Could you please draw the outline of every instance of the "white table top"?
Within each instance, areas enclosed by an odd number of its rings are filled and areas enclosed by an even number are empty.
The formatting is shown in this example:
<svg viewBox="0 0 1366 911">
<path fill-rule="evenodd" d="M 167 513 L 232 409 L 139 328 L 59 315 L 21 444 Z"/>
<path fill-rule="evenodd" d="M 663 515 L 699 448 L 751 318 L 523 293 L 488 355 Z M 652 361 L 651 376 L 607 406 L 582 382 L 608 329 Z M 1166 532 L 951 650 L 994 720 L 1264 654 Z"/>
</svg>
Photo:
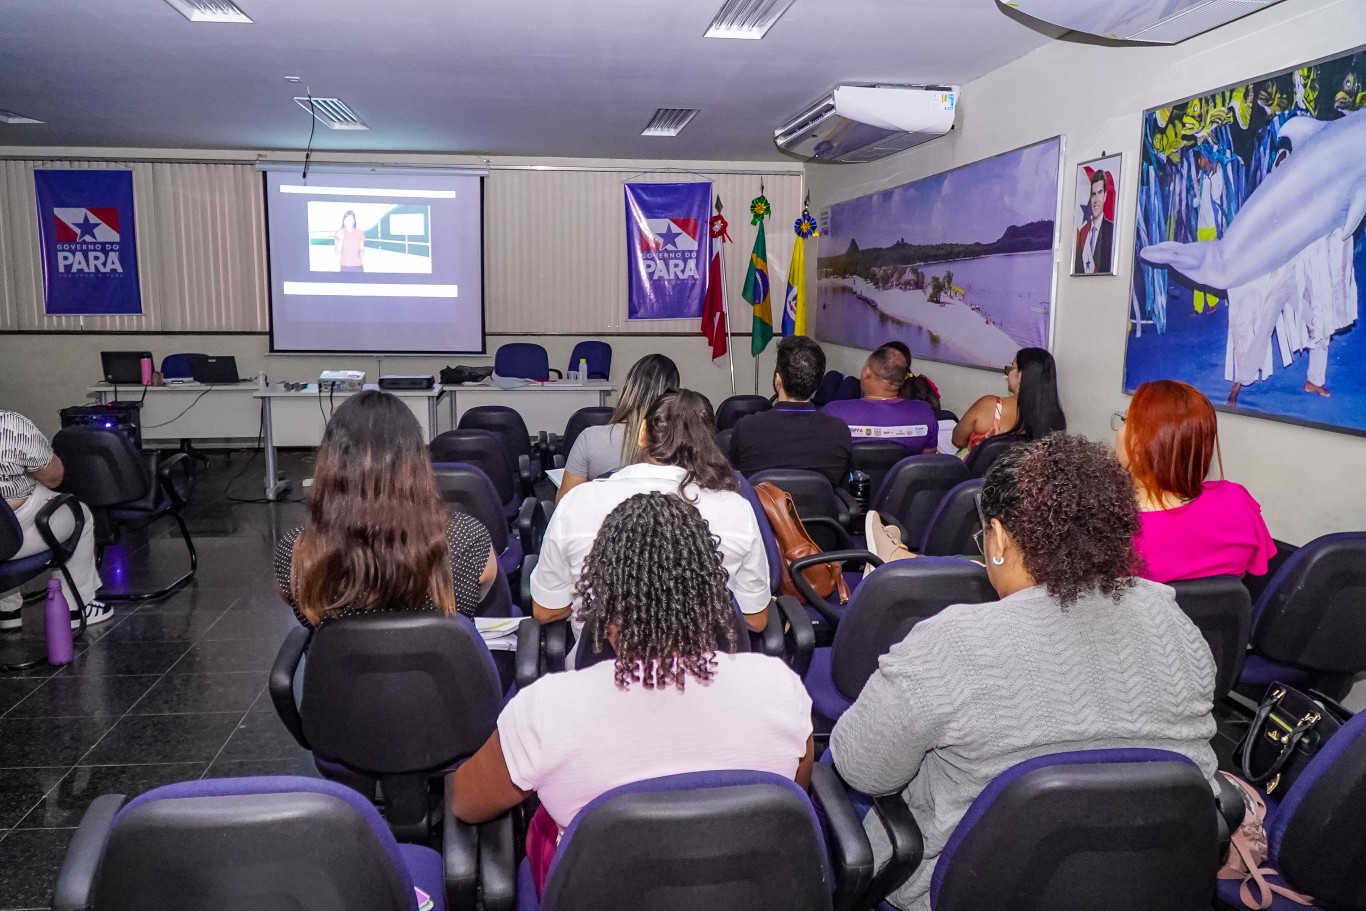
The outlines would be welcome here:
<svg viewBox="0 0 1366 911">
<path fill-rule="evenodd" d="M 615 387 L 607 381 L 595 380 L 584 382 L 573 382 L 560 380 L 542 382 L 532 381 L 523 385 L 504 387 L 489 382 L 467 383 L 456 384 L 446 387 L 449 391 L 456 393 L 467 390 L 484 390 L 502 392 L 552 392 L 559 391 L 570 392 L 574 391 L 611 392 Z"/>
<path fill-rule="evenodd" d="M 113 384 L 102 382 L 89 386 L 86 390 L 91 393 L 106 393 L 117 392 L 121 397 L 125 396 L 130 399 L 142 396 L 145 391 L 149 395 L 155 395 L 176 392 L 202 392 L 208 390 L 231 392 L 254 392 L 259 390 L 255 379 L 233 384 L 176 383 L 162 386 L 143 386 L 139 384 Z"/>
<path fill-rule="evenodd" d="M 276 383 L 264 389 L 252 386 L 256 398 L 283 398 L 316 397 L 320 395 L 317 383 L 309 383 L 302 391 L 286 391 L 281 384 Z M 429 389 L 384 390 L 400 398 L 437 398 L 443 394 L 445 387 L 438 383 Z M 357 394 L 353 392 L 344 392 L 339 390 L 333 393 L 321 392 L 322 397 L 332 396 L 334 399 Z M 376 384 L 364 384 L 364 391 L 378 391 L 380 387 Z"/>
</svg>

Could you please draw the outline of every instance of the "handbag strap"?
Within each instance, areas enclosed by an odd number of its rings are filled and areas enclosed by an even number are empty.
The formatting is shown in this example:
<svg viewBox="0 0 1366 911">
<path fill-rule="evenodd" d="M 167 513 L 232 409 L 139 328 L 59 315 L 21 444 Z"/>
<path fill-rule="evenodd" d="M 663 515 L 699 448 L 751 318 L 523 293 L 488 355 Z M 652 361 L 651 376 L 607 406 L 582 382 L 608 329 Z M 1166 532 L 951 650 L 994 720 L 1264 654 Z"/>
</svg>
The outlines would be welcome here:
<svg viewBox="0 0 1366 911">
<path fill-rule="evenodd" d="M 1251 770 L 1252 743 L 1257 733 L 1250 728 L 1248 742 L 1243 751 L 1242 760 L 1242 769 L 1247 780 L 1255 784 L 1263 782 L 1278 774 L 1292 755 L 1295 748 L 1308 731 L 1313 728 L 1319 719 L 1317 715 L 1312 715 L 1300 720 L 1287 736 L 1277 757 L 1266 772 L 1260 775 L 1254 775 Z"/>
</svg>

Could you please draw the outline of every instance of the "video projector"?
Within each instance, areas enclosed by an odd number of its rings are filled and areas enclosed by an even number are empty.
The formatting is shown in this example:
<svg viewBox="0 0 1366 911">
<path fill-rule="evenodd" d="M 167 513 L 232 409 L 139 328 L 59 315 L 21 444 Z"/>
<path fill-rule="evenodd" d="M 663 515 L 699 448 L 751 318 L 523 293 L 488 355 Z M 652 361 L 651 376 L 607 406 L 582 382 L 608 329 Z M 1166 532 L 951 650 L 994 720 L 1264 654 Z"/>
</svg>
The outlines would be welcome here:
<svg viewBox="0 0 1366 911">
<path fill-rule="evenodd" d="M 347 393 L 353 393 L 362 391 L 366 374 L 362 371 L 350 370 L 329 370 L 320 372 L 319 387 L 320 392 Z"/>
</svg>

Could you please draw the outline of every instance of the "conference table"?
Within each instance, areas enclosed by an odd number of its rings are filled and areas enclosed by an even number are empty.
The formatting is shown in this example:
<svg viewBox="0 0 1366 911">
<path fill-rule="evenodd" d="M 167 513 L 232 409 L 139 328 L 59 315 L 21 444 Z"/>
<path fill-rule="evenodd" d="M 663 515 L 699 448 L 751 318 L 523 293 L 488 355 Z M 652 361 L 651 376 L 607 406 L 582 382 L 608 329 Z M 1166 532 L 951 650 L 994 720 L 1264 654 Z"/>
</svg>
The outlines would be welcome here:
<svg viewBox="0 0 1366 911">
<path fill-rule="evenodd" d="M 140 403 L 139 409 L 142 439 L 146 441 L 163 441 L 225 439 L 256 440 L 261 431 L 261 408 L 253 396 L 260 388 L 254 380 L 242 383 L 206 385 L 196 383 L 174 384 L 162 386 L 116 385 L 101 382 L 88 387 L 86 392 L 102 406 L 114 401 Z"/>
<path fill-rule="evenodd" d="M 586 382 L 564 381 L 534 382 L 508 388 L 488 383 L 449 385 L 445 387 L 449 404 L 451 427 L 457 426 L 464 413 L 471 408 L 490 405 L 503 405 L 518 411 L 532 436 L 543 430 L 560 433 L 573 413 L 583 407 L 606 406 L 615 387 L 607 381 L 591 380 Z"/>
</svg>

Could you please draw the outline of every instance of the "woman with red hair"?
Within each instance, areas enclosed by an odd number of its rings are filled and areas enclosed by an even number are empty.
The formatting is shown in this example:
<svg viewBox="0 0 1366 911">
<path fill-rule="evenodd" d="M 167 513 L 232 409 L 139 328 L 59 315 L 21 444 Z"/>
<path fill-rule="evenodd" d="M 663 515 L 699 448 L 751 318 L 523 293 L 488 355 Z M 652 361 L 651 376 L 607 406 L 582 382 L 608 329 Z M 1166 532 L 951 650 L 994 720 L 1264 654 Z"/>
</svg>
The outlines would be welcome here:
<svg viewBox="0 0 1366 911">
<path fill-rule="evenodd" d="M 1160 380 L 1142 384 L 1136 391 L 1116 439 L 1116 456 L 1133 477 L 1140 510 L 1140 527 L 1135 539 L 1140 576 L 1159 582 L 1222 575 L 1264 574 L 1276 550 L 1257 502 L 1243 486 L 1224 480 L 1206 481 L 1217 450 L 1217 421 L 1213 406 L 1201 392 L 1184 382 Z M 1220 478 L 1224 474 L 1219 457 Z"/>
</svg>

